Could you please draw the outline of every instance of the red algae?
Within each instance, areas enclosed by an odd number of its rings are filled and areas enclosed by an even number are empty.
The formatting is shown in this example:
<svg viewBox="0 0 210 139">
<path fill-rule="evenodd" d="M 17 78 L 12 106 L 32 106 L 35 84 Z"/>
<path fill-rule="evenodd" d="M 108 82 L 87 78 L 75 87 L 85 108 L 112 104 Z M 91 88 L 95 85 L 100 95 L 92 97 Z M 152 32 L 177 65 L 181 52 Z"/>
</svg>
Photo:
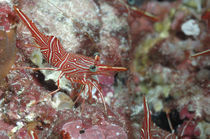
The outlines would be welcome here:
<svg viewBox="0 0 210 139">
<path fill-rule="evenodd" d="M 56 122 L 56 126 L 54 128 L 54 133 L 55 135 L 59 133 L 64 137 L 64 136 L 68 136 L 72 138 L 90 139 L 107 138 L 123 139 L 127 139 L 126 126 L 126 122 L 123 116 L 119 116 L 117 112 L 112 110 L 110 106 L 108 109 L 108 113 L 106 114 L 103 113 L 101 105 L 91 106 L 93 105 L 86 104 L 86 106 L 84 110 L 82 115 L 78 117 L 76 112 L 64 110 L 59 112 L 58 115 L 58 119 L 61 119 Z"/>
<path fill-rule="evenodd" d="M 206 21 L 207 21 L 207 24 L 208 28 L 207 28 L 209 32 L 210 30 L 210 9 L 208 9 L 203 13 L 201 18 Z"/>
</svg>

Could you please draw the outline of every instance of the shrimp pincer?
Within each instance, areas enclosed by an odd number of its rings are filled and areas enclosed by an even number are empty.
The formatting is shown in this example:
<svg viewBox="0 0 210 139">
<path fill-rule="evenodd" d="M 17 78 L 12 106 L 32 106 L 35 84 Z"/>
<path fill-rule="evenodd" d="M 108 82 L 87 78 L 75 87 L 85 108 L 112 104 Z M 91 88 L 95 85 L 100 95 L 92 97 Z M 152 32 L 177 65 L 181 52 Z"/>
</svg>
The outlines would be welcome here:
<svg viewBox="0 0 210 139">
<path fill-rule="evenodd" d="M 39 68 L 21 67 L 21 69 L 25 69 L 42 70 L 44 69 L 49 70 L 54 70 L 61 71 L 61 72 L 58 78 L 57 83 L 58 89 L 50 93 L 50 95 L 55 93 L 60 90 L 59 82 L 61 78 L 61 77 L 65 76 L 72 84 L 77 83 L 83 85 L 83 89 L 82 92 L 86 92 L 87 90 L 87 94 L 92 97 L 92 91 L 93 87 L 96 88 L 102 100 L 105 110 L 106 111 L 107 110 L 105 102 L 102 94 L 102 90 L 100 86 L 98 80 L 94 79 L 94 75 L 106 75 L 108 72 L 113 71 L 123 71 L 127 70 L 126 68 L 122 67 L 114 67 L 106 65 L 100 64 L 100 59 L 98 55 L 95 56 L 95 59 L 81 55 L 77 54 L 70 53 L 65 50 L 61 44 L 58 38 L 54 36 L 48 36 L 41 33 L 32 21 L 19 9 L 15 6 L 14 5 L 14 9 L 19 17 L 24 23 L 27 27 L 31 33 L 34 40 L 38 46 L 37 46 L 40 50 L 44 58 L 48 63 L 54 67 L 55 68 Z M 81 93 L 80 92 L 77 98 L 78 99 L 79 98 Z"/>
</svg>

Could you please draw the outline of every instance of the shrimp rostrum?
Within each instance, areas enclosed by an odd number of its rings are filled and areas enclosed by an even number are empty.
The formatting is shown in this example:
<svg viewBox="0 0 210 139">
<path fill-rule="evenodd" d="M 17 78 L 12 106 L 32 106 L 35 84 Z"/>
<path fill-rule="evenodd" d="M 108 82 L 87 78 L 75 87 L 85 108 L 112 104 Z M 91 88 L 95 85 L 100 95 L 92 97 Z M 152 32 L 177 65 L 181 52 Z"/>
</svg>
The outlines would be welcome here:
<svg viewBox="0 0 210 139">
<path fill-rule="evenodd" d="M 127 70 L 126 68 L 122 67 L 114 67 L 106 65 L 100 64 L 100 60 L 98 55 L 95 56 L 95 59 L 81 55 L 67 52 L 62 46 L 59 40 L 59 39 L 54 36 L 49 36 L 45 35 L 39 31 L 35 25 L 21 10 L 14 6 L 14 10 L 15 10 L 19 17 L 24 23 L 30 31 L 34 40 L 38 46 L 36 47 L 40 48 L 40 50 L 44 58 L 48 63 L 54 67 L 55 68 L 36 68 L 24 67 L 22 68 L 28 69 L 41 70 L 39 69 L 54 70 L 61 71 L 61 74 L 59 76 L 57 81 L 58 89 L 50 93 L 50 95 L 55 93 L 60 90 L 59 83 L 61 77 L 65 76 L 72 84 L 77 83 L 82 84 L 80 85 L 84 86 L 82 91 L 81 90 L 77 98 L 77 100 L 80 96 L 81 92 L 86 92 L 90 96 L 88 97 L 92 97 L 92 89 L 95 88 L 98 92 L 103 103 L 105 108 L 105 112 L 107 110 L 104 99 L 102 94 L 102 90 L 100 86 L 98 80 L 94 79 L 93 75 L 103 75 L 108 73 L 106 72 L 115 71 L 123 71 Z"/>
</svg>

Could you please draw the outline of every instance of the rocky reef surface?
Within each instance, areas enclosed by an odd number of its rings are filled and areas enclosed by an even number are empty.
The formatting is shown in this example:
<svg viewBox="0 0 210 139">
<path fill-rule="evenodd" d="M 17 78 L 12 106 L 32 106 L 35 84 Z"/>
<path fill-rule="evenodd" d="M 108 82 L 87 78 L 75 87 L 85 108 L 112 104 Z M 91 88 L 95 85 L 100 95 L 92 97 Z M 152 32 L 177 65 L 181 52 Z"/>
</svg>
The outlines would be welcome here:
<svg viewBox="0 0 210 139">
<path fill-rule="evenodd" d="M 164 137 L 172 133 L 176 136 L 182 138 L 210 138 L 210 53 L 192 57 L 196 53 L 210 49 L 210 2 L 206 0 L 152 0 L 148 1 L 128 0 L 50 0 L 23 0 L 19 1 L 1 0 L 0 5 L 0 127 L 0 139 L 12 138 L 29 139 L 35 138 L 92 139 L 104 138 L 123 139 L 139 139 L 145 117 L 142 96 L 146 96 L 151 114 L 152 123 L 155 130 L 154 134 Z M 58 37 L 66 51 L 94 58 L 95 54 L 99 53 L 101 63 L 119 67 L 126 67 L 128 71 L 107 74 L 94 77 L 100 84 L 107 107 L 107 113 L 98 97 L 96 88 L 92 90 L 93 100 L 84 95 L 74 103 L 82 87 L 78 84 L 72 84 L 64 76 L 60 82 L 60 90 L 51 96 L 46 97 L 49 93 L 57 89 L 56 81 L 61 71 L 20 69 L 14 69 L 18 67 L 27 67 L 44 68 L 52 66 L 44 60 L 39 49 L 32 47 L 35 43 L 28 29 L 21 21 L 13 10 L 14 5 L 23 11 L 45 35 L 52 35 Z M 32 104 L 46 96 L 42 102 L 32 106 Z"/>
</svg>

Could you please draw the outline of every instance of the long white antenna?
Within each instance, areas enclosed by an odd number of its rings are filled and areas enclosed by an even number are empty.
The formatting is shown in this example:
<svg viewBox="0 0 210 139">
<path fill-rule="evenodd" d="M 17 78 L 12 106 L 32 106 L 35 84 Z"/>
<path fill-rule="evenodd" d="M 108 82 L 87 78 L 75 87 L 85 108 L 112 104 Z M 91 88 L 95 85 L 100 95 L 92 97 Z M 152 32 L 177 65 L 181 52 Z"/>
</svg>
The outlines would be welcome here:
<svg viewBox="0 0 210 139">
<path fill-rule="evenodd" d="M 74 22 L 73 18 L 72 17 L 68 15 L 58 7 L 54 4 L 48 0 L 46 1 L 58 10 L 65 16 L 72 20 Z"/>
</svg>

